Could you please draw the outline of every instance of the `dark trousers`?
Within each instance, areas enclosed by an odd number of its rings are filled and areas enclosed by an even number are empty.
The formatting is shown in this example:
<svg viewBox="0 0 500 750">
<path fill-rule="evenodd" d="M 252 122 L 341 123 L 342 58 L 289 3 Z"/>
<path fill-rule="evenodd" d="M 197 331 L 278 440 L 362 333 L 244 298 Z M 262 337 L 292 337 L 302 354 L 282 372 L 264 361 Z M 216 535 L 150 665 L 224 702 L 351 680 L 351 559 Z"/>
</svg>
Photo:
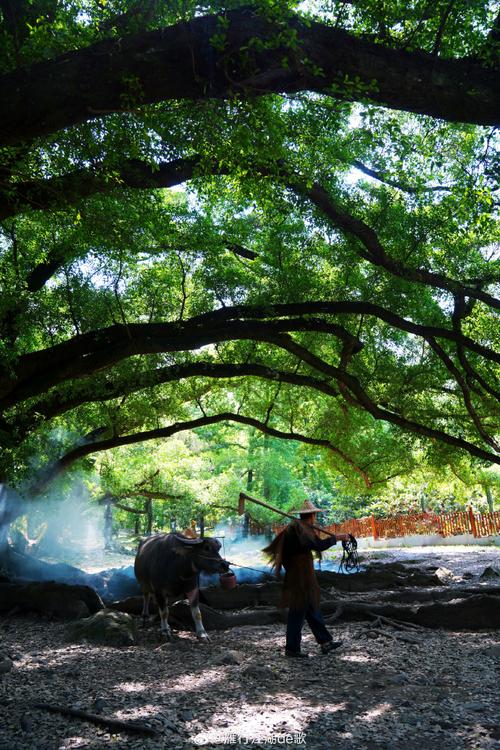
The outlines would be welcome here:
<svg viewBox="0 0 500 750">
<path fill-rule="evenodd" d="M 317 642 L 321 644 L 331 641 L 332 637 L 326 627 L 320 610 L 315 608 L 312 604 L 308 604 L 305 608 L 289 608 L 287 620 L 286 643 L 286 649 L 293 652 L 300 652 L 302 630 L 305 619 L 306 620 Z"/>
</svg>

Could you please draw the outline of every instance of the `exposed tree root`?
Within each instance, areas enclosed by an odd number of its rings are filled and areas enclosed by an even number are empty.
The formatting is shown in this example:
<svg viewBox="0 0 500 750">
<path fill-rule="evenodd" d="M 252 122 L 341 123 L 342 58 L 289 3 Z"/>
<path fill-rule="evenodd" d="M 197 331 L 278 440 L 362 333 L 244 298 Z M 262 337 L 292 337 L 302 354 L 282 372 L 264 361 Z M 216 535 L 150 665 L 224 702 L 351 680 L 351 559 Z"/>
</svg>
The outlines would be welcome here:
<svg viewBox="0 0 500 750">
<path fill-rule="evenodd" d="M 55 704 L 49 704 L 41 702 L 32 703 L 33 708 L 47 711 L 51 713 L 58 713 L 64 715 L 82 719 L 98 725 L 103 726 L 113 731 L 136 733 L 152 736 L 160 735 L 160 731 L 146 724 L 130 721 L 123 721 L 109 717 L 94 714 L 84 711 Z"/>
</svg>

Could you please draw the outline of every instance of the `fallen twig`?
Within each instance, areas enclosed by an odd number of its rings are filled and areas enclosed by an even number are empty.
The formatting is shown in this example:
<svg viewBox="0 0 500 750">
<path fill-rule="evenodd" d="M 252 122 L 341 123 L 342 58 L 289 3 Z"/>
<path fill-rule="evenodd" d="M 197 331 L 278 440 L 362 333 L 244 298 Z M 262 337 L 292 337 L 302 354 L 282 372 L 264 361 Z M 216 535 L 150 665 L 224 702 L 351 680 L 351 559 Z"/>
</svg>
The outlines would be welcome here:
<svg viewBox="0 0 500 750">
<path fill-rule="evenodd" d="M 41 702 L 31 704 L 35 708 L 53 713 L 57 713 L 78 718 L 119 731 L 144 734 L 152 736 L 158 735 L 160 731 L 146 724 L 133 721 L 123 721 L 109 717 L 97 715 L 80 710 L 53 704 L 49 704 Z"/>
</svg>

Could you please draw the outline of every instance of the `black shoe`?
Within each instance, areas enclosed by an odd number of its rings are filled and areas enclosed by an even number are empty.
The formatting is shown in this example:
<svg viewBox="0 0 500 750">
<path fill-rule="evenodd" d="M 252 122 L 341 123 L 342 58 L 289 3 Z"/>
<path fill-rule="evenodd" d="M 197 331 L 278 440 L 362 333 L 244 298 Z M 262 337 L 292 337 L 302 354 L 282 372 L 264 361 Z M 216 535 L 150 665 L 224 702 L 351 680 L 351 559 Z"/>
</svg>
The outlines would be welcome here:
<svg viewBox="0 0 500 750">
<path fill-rule="evenodd" d="M 326 654 L 338 648 L 342 645 L 341 641 L 335 642 L 337 641 L 328 641 L 328 642 L 321 644 L 321 653 Z"/>
<path fill-rule="evenodd" d="M 308 658 L 309 655 L 305 653 L 292 651 L 285 649 L 285 654 L 287 657 L 298 658 Z"/>
</svg>

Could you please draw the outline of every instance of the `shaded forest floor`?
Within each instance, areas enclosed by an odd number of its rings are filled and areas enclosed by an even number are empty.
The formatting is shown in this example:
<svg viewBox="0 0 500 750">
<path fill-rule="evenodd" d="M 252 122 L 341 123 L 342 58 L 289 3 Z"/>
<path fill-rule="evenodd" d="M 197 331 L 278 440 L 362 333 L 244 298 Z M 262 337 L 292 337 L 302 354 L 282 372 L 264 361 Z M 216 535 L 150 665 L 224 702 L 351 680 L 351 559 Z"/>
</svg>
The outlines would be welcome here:
<svg viewBox="0 0 500 750">
<path fill-rule="evenodd" d="M 490 750 L 500 747 L 498 689 L 500 642 L 497 632 L 449 632 L 428 629 L 405 634 L 388 627 L 376 633 L 367 622 L 341 622 L 332 626 L 333 637 L 343 641 L 342 649 L 322 657 L 306 627 L 303 649 L 312 655 L 308 660 L 289 660 L 283 656 L 284 625 L 248 626 L 210 633 L 212 643 L 201 645 L 191 633 L 178 633 L 174 644 L 163 644 L 155 623 L 138 632 L 138 645 L 123 648 L 68 644 L 65 639 L 66 624 L 38 616 L 16 615 L 0 618 L 0 650 L 14 661 L 13 669 L 0 677 L 0 750 L 60 750 L 114 748 L 177 749 L 286 746 L 318 750 Z M 486 566 L 498 566 L 499 550 L 494 547 L 424 547 L 363 551 L 366 562 L 403 562 L 410 567 L 439 566 L 451 570 L 448 586 L 477 585 Z M 50 714 L 31 706 L 39 700 L 118 719 L 148 722 L 160 732 L 154 738 L 108 731 L 86 721 Z M 376 603 L 382 592 L 373 591 L 361 594 L 337 593 L 342 600 L 361 598 Z"/>
<path fill-rule="evenodd" d="M 312 655 L 308 660 L 293 660 L 283 657 L 283 626 L 245 627 L 211 634 L 211 644 L 200 645 L 190 633 L 179 633 L 174 644 L 162 644 L 155 625 L 139 632 L 138 645 L 122 649 L 64 643 L 65 624 L 28 616 L 18 616 L 0 620 L 1 649 L 14 659 L 14 669 L 0 677 L 0 750 L 59 750 L 111 748 L 178 749 L 249 746 L 266 748 L 281 744 L 317 750 L 458 750 L 462 748 L 492 749 L 499 746 L 498 675 L 495 671 L 500 643 L 493 632 L 465 633 L 426 631 L 412 634 L 410 642 L 374 635 L 364 622 L 334 625 L 334 637 L 344 641 L 342 648 L 328 656 L 321 655 L 306 628 L 303 649 Z M 33 701 L 56 703 L 122 719 L 147 721 L 162 730 L 155 738 L 115 734 L 86 722 L 29 708 Z"/>
</svg>

